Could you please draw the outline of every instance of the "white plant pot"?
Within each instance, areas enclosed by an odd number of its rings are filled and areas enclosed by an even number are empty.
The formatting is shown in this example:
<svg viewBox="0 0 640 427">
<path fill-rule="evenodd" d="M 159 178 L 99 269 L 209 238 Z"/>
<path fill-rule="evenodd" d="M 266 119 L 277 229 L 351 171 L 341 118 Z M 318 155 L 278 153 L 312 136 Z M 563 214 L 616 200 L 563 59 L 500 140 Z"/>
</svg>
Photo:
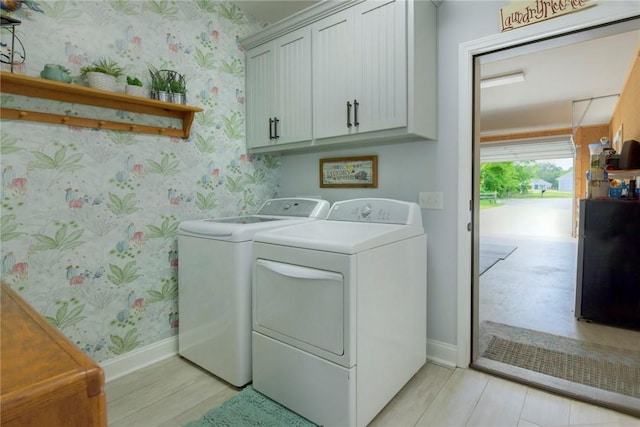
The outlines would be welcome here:
<svg viewBox="0 0 640 427">
<path fill-rule="evenodd" d="M 115 77 L 107 74 L 96 72 L 90 72 L 86 74 L 86 76 L 90 87 L 103 90 L 116 92 L 116 85 L 117 81 Z"/>
<path fill-rule="evenodd" d="M 146 93 L 144 88 L 140 86 L 132 85 L 127 84 L 125 87 L 125 93 L 129 95 L 141 97 L 146 97 Z"/>
<path fill-rule="evenodd" d="M 157 91 L 156 93 L 157 99 L 156 97 L 157 100 L 165 102 L 169 102 L 170 98 L 170 93 L 165 91 Z"/>
<path fill-rule="evenodd" d="M 178 104 L 185 104 L 185 97 L 183 93 L 171 93 L 171 102 Z"/>
</svg>

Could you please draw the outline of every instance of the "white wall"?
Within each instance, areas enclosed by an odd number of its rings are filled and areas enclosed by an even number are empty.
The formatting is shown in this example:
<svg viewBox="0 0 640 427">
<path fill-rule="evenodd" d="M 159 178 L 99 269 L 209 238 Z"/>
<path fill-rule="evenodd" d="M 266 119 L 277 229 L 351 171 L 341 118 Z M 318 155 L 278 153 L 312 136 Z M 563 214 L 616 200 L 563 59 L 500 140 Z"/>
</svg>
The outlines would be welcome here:
<svg viewBox="0 0 640 427">
<path fill-rule="evenodd" d="M 319 195 L 331 201 L 360 197 L 385 197 L 416 201 L 418 191 L 442 191 L 444 195 L 444 210 L 423 210 L 423 223 L 429 239 L 428 259 L 428 325 L 427 334 L 430 344 L 460 348 L 466 346 L 466 342 L 459 345 L 457 335 L 457 319 L 469 319 L 469 313 L 458 313 L 458 275 L 469 270 L 470 258 L 462 260 L 457 259 L 458 248 L 457 239 L 460 232 L 463 242 L 468 238 L 470 248 L 470 234 L 466 230 L 466 225 L 458 221 L 459 212 L 463 217 L 468 211 L 467 203 L 458 203 L 459 176 L 468 181 L 468 193 L 470 198 L 471 139 L 465 137 L 464 141 L 459 141 L 459 56 L 460 44 L 488 37 L 500 36 L 498 10 L 509 2 L 505 1 L 459 1 L 445 0 L 438 7 L 438 115 L 438 140 L 411 142 L 320 153 L 290 154 L 282 156 L 280 195 Z M 379 157 L 379 189 L 320 189 L 318 185 L 318 158 L 375 154 Z M 596 20 L 600 17 L 636 10 L 640 13 L 640 1 L 600 1 L 596 7 L 504 34 L 511 44 L 530 33 L 532 27 L 553 30 L 566 29 Z M 459 150 L 468 163 L 459 166 L 458 158 Z M 462 277 L 461 283 L 467 283 L 466 278 Z"/>
</svg>

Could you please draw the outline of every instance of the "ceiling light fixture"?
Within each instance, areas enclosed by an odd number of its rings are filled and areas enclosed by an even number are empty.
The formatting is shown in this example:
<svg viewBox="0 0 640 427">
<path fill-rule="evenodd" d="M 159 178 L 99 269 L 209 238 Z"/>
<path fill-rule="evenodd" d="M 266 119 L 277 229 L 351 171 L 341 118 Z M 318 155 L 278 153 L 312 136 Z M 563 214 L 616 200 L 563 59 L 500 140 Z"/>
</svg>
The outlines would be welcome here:
<svg viewBox="0 0 640 427">
<path fill-rule="evenodd" d="M 492 87 L 500 86 L 525 81 L 525 76 L 523 71 L 514 73 L 497 76 L 485 78 L 480 80 L 480 86 L 482 89 Z"/>
</svg>

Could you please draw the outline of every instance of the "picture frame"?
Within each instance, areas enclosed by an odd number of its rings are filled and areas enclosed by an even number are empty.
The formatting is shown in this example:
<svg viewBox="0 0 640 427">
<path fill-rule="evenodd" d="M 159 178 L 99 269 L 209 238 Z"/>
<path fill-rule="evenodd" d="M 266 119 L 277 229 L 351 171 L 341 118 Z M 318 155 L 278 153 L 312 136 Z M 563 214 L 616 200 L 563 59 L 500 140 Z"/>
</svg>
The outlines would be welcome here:
<svg viewBox="0 0 640 427">
<path fill-rule="evenodd" d="M 371 156 L 363 156 L 319 159 L 319 182 L 321 188 L 377 188 L 378 184 L 378 173 L 377 164 L 378 158 L 375 154 Z"/>
</svg>

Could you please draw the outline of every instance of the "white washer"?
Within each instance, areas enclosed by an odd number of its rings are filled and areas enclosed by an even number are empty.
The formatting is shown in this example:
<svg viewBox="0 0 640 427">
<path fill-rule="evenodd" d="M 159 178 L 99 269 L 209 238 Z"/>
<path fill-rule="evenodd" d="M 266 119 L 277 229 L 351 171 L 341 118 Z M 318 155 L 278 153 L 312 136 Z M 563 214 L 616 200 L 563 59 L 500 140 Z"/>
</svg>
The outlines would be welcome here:
<svg viewBox="0 0 640 427">
<path fill-rule="evenodd" d="M 325 426 L 365 426 L 426 362 L 426 236 L 423 230 L 420 209 L 416 204 L 387 199 L 356 199 L 334 203 L 326 220 L 256 233 L 253 245 L 254 272 L 253 283 L 253 388 L 313 422 Z"/>
<path fill-rule="evenodd" d="M 236 217 L 185 221 L 180 224 L 178 238 L 179 272 L 179 354 L 235 386 L 240 387 L 251 382 L 251 292 L 252 238 L 256 232 L 325 218 L 331 205 L 324 200 L 297 198 L 267 200 L 256 214 Z"/>
</svg>

